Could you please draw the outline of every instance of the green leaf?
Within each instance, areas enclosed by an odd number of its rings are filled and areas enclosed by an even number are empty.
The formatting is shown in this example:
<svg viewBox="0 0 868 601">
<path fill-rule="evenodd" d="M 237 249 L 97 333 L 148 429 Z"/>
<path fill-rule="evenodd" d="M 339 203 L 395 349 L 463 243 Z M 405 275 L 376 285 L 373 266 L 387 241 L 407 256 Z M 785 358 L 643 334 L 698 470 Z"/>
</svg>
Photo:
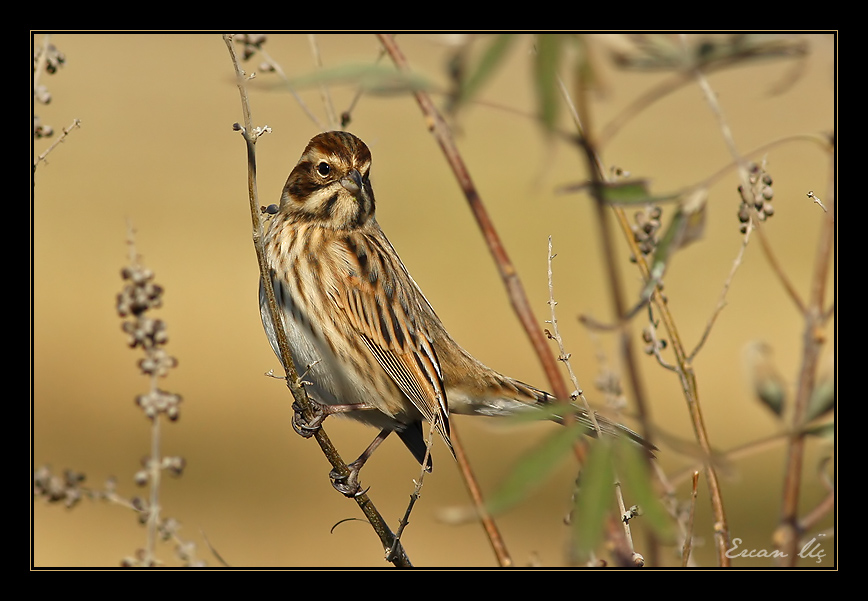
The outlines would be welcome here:
<svg viewBox="0 0 868 601">
<path fill-rule="evenodd" d="M 618 471 L 622 484 L 622 491 L 625 496 L 625 506 L 639 505 L 641 512 L 641 519 L 651 527 L 663 541 L 671 539 L 673 535 L 671 518 L 661 502 L 659 495 L 652 484 L 648 463 L 644 450 L 635 445 L 625 444 L 621 441 L 615 441 L 621 443 L 616 447 L 618 462 Z"/>
<path fill-rule="evenodd" d="M 677 200 L 681 198 L 681 193 L 655 196 L 648 191 L 648 179 L 636 179 L 609 183 L 602 183 L 601 188 L 604 203 L 621 206 L 655 204 Z M 583 183 L 565 186 L 557 190 L 562 193 L 573 193 L 591 189 L 591 182 L 583 182 Z"/>
<path fill-rule="evenodd" d="M 670 259 L 675 251 L 701 238 L 704 231 L 707 201 L 707 190 L 703 188 L 697 188 L 680 195 L 680 204 L 667 229 L 656 247 L 651 267 L 650 280 L 643 293 L 643 297 L 651 292 L 663 275 Z"/>
<path fill-rule="evenodd" d="M 535 62 L 535 84 L 538 101 L 540 116 L 546 129 L 550 131 L 554 129 L 558 111 L 558 92 L 557 79 L 562 37 L 557 34 L 542 34 L 537 36 Z"/>
<path fill-rule="evenodd" d="M 461 83 L 459 93 L 453 109 L 457 109 L 459 105 L 465 103 L 478 92 L 482 85 L 502 62 L 515 37 L 513 33 L 496 35 L 483 53 L 475 67 Z"/>
<path fill-rule="evenodd" d="M 648 191 L 647 180 L 637 180 L 618 182 L 606 185 L 602 187 L 603 198 L 606 203 L 618 205 L 646 204 L 655 202 Z"/>
<path fill-rule="evenodd" d="M 584 559 L 597 548 L 602 540 L 606 516 L 613 506 L 615 499 L 613 486 L 615 478 L 612 460 L 612 441 L 603 440 L 593 443 L 590 447 L 586 462 L 582 469 L 579 489 L 576 495 L 572 518 L 574 551 L 577 558 Z"/>
<path fill-rule="evenodd" d="M 744 354 L 745 364 L 752 386 L 754 393 L 763 406 L 770 410 L 778 417 L 782 417 L 784 412 L 787 399 L 787 386 L 776 367 L 773 357 L 773 350 L 770 345 L 757 339 L 745 345 Z"/>
<path fill-rule="evenodd" d="M 835 424 L 834 420 L 829 422 L 825 422 L 807 427 L 802 431 L 807 435 L 815 436 L 817 437 L 830 440 L 834 440 L 835 432 Z"/>
<path fill-rule="evenodd" d="M 572 426 L 558 429 L 541 444 L 522 457 L 495 493 L 487 502 L 488 509 L 492 514 L 501 512 L 519 503 L 551 473 L 563 457 L 569 453 L 576 440 L 584 431 L 583 427 L 577 424 Z"/>
<path fill-rule="evenodd" d="M 646 34 L 630 36 L 635 47 L 627 51 L 618 51 L 613 58 L 619 67 L 640 71 L 680 71 L 690 68 L 700 67 L 706 70 L 716 67 L 739 66 L 745 63 L 760 60 L 803 57 L 809 52 L 809 46 L 806 41 L 786 34 L 749 34 L 740 33 L 727 36 L 690 36 L 687 48 L 672 34 Z"/>
<path fill-rule="evenodd" d="M 683 47 L 675 37 L 669 34 L 656 34 L 650 33 L 630 37 L 629 40 L 625 38 L 621 41 L 633 44 L 633 48 L 627 51 L 619 50 L 614 53 L 615 64 L 622 68 L 646 71 L 666 70 L 683 68 L 685 60 L 685 53 Z"/>
<path fill-rule="evenodd" d="M 432 85 L 429 81 L 420 75 L 409 72 L 402 72 L 388 65 L 370 64 L 347 64 L 331 68 L 319 70 L 315 72 L 292 79 L 287 83 L 280 83 L 274 84 L 273 88 L 279 88 L 287 86 L 292 89 L 297 89 L 322 85 L 339 85 L 346 84 L 357 85 L 367 92 L 375 94 L 392 94 L 430 89 Z"/>
<path fill-rule="evenodd" d="M 830 378 L 823 378 L 815 387 L 808 402 L 805 421 L 809 422 L 817 418 L 834 409 L 835 401 L 835 388 L 834 381 Z"/>
</svg>

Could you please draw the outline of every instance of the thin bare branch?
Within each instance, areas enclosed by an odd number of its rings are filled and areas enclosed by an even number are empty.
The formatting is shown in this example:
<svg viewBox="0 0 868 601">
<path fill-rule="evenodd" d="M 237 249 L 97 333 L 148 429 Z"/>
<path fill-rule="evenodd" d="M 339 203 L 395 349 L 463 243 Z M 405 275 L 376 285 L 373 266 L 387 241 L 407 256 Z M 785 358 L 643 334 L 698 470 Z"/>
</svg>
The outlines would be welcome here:
<svg viewBox="0 0 868 601">
<path fill-rule="evenodd" d="M 763 253 L 769 263 L 773 273 L 777 276 L 782 286 L 800 313 L 804 314 L 805 310 L 805 303 L 801 296 L 789 278 L 778 260 L 759 220 L 752 217 L 753 226 L 757 231 L 757 233 Z"/>
<path fill-rule="evenodd" d="M 68 134 L 74 129 L 80 128 L 81 124 L 80 120 L 76 118 L 69 126 L 63 128 L 62 133 L 53 143 L 34 160 L 33 167 L 34 172 L 40 162 L 46 162 L 46 157 L 60 144 L 64 142 Z"/>
<path fill-rule="evenodd" d="M 414 95 L 427 121 L 428 127 L 440 146 L 468 202 L 494 260 L 506 289 L 511 303 L 542 365 L 553 392 L 558 399 L 565 399 L 569 395 L 555 359 L 537 322 L 518 274 L 511 261 L 455 144 L 448 126 L 428 94 L 423 91 L 415 91 Z M 409 64 L 391 34 L 379 34 L 379 39 L 397 67 L 403 71 L 409 70 Z"/>
<path fill-rule="evenodd" d="M 329 90 L 326 84 L 321 84 L 319 88 L 322 103 L 325 108 L 329 128 L 335 128 L 338 122 Z M 322 69 L 322 60 L 319 45 L 316 34 L 308 33 L 308 39 L 317 69 Z"/>
<path fill-rule="evenodd" d="M 578 91 L 581 96 L 576 104 L 569 103 L 580 136 L 581 148 L 584 152 L 589 173 L 591 174 L 590 189 L 597 210 L 598 230 L 601 234 L 601 242 L 610 292 L 621 334 L 621 353 L 626 368 L 646 440 L 651 441 L 650 419 L 631 341 L 626 329 L 628 313 L 614 262 L 615 256 L 606 221 L 607 214 L 602 189 L 606 176 L 597 152 L 597 147 L 588 127 L 586 88 L 579 84 Z M 706 456 L 711 457 L 712 451 L 702 415 L 695 375 L 686 354 L 674 321 L 658 287 L 654 287 L 651 300 L 658 309 L 676 355 L 677 370 L 687 402 L 697 439 Z M 731 561 L 725 553 L 730 547 L 728 526 L 719 479 L 713 464 L 709 461 L 705 467 L 716 528 L 716 546 L 719 564 L 723 566 L 731 566 Z M 623 207 L 613 206 L 613 211 L 623 235 L 646 282 L 651 278 L 650 271 L 639 250 Z M 566 87 L 562 85 L 562 89 L 566 95 Z"/>
<path fill-rule="evenodd" d="M 694 471 L 692 477 L 692 485 L 689 510 L 686 532 L 682 549 L 682 567 L 688 567 L 690 555 L 692 548 L 696 502 L 697 496 L 697 490 L 699 471 Z"/>
<path fill-rule="evenodd" d="M 450 439 L 454 448 L 457 462 L 467 489 L 476 510 L 476 514 L 482 525 L 499 565 L 503 567 L 509 567 L 513 565 L 513 561 L 498 527 L 495 521 L 487 509 L 484 497 L 459 437 L 457 425 L 453 420 L 450 424 Z"/>
<path fill-rule="evenodd" d="M 827 211 L 821 224 L 820 239 L 817 246 L 809 300 L 803 314 L 802 356 L 795 398 L 793 403 L 792 432 L 788 442 L 787 463 L 785 469 L 781 516 L 780 522 L 774 536 L 777 549 L 782 552 L 778 559 L 779 564 L 793 566 L 796 560 L 798 543 L 801 533 L 799 528 L 798 511 L 805 446 L 805 435 L 802 429 L 811 395 L 814 391 L 816 374 L 824 338 L 821 328 L 825 325 L 824 308 L 828 272 L 834 247 L 836 199 L 827 195 Z"/>
<path fill-rule="evenodd" d="M 570 396 L 572 400 L 580 398 L 591 422 L 597 433 L 597 438 L 602 438 L 602 433 L 597 422 L 595 411 L 592 410 L 584 395 L 583 390 L 569 360 L 571 355 L 566 351 L 560 332 L 555 308 L 558 303 L 554 299 L 553 277 L 552 262 L 554 258 L 552 242 L 552 237 L 548 236 L 547 277 L 548 281 L 550 314 L 551 319 L 547 322 L 552 326 L 551 336 L 555 341 L 559 350 L 559 358 L 565 365 L 574 389 Z"/>
<path fill-rule="evenodd" d="M 278 308 L 267 266 L 263 244 L 263 226 L 256 185 L 255 137 L 247 132 L 253 132 L 252 118 L 243 69 L 237 56 L 231 34 L 225 34 L 224 38 L 236 73 L 237 83 L 241 99 L 245 125 L 241 129 L 247 147 L 248 167 L 248 187 L 250 206 L 253 223 L 253 238 L 259 266 L 261 279 L 264 287 L 282 361 L 286 371 L 286 382 L 295 401 L 300 405 L 307 415 L 311 416 L 310 401 L 294 366 L 282 319 L 281 312 Z M 354 498 L 379 537 L 386 551 L 394 550 L 390 553 L 392 563 L 397 566 L 408 567 L 412 565 L 401 544 L 395 544 L 395 536 L 388 527 L 367 494 L 363 492 Z M 330 440 L 323 428 L 319 428 L 314 436 L 322 450 L 334 468 L 342 475 L 349 475 L 349 469 Z"/>
<path fill-rule="evenodd" d="M 293 97 L 297 104 L 312 122 L 317 126 L 320 131 L 325 131 L 326 127 L 311 109 L 307 105 L 291 84 L 289 79 L 279 63 L 273 59 L 264 47 L 260 47 L 258 50 L 262 55 L 266 62 L 283 81 L 287 89 Z"/>
<path fill-rule="evenodd" d="M 742 244 L 736 257 L 733 262 L 732 266 L 719 296 L 718 302 L 711 316 L 708 320 L 705 328 L 696 346 L 688 357 L 688 361 L 692 362 L 705 343 L 717 318 L 726 305 L 726 297 L 735 275 L 743 260 L 748 243 L 756 221 L 752 219 L 746 223 L 747 227 L 742 239 Z"/>
</svg>

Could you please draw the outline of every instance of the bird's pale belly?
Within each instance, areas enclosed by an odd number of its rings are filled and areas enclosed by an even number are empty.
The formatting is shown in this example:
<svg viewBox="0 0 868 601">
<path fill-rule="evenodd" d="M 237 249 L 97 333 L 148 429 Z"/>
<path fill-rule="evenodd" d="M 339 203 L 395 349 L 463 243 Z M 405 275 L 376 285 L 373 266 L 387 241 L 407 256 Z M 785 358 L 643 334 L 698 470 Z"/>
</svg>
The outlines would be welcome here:
<svg viewBox="0 0 868 601">
<path fill-rule="evenodd" d="M 284 316 L 288 340 L 296 369 L 310 397 L 322 404 L 335 405 L 366 405 L 372 408 L 348 412 L 344 415 L 377 427 L 393 429 L 398 425 L 422 419 L 417 411 L 371 355 L 366 369 L 360 371 L 343 369 L 342 362 L 324 341 L 290 316 Z M 380 388 L 374 386 L 375 378 L 380 378 Z M 390 394 L 383 398 L 382 390 L 389 390 Z"/>
</svg>

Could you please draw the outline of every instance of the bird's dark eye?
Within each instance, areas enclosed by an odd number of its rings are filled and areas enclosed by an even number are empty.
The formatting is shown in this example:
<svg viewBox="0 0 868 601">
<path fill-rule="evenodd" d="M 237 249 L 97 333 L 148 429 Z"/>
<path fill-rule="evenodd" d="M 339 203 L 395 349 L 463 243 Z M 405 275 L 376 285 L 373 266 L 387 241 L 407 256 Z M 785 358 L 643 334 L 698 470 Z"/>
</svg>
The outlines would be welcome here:
<svg viewBox="0 0 868 601">
<path fill-rule="evenodd" d="M 327 162 L 323 161 L 317 165 L 317 171 L 322 177 L 326 177 L 330 173 L 331 167 Z"/>
</svg>

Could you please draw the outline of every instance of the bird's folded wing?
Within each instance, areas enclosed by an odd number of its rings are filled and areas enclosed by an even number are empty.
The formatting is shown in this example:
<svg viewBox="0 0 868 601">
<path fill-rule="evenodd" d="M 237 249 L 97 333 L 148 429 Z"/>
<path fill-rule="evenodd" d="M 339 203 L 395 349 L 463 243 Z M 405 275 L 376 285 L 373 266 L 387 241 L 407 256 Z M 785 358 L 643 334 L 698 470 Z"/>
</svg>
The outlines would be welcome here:
<svg viewBox="0 0 868 601">
<path fill-rule="evenodd" d="M 362 278 L 352 277 L 347 280 L 339 303 L 348 319 L 384 370 L 426 419 L 433 423 L 450 448 L 447 402 L 438 358 L 419 312 L 414 312 L 414 306 L 419 303 L 408 297 L 399 286 L 390 286 L 392 294 L 387 294 L 382 287 L 375 286 Z"/>
</svg>

